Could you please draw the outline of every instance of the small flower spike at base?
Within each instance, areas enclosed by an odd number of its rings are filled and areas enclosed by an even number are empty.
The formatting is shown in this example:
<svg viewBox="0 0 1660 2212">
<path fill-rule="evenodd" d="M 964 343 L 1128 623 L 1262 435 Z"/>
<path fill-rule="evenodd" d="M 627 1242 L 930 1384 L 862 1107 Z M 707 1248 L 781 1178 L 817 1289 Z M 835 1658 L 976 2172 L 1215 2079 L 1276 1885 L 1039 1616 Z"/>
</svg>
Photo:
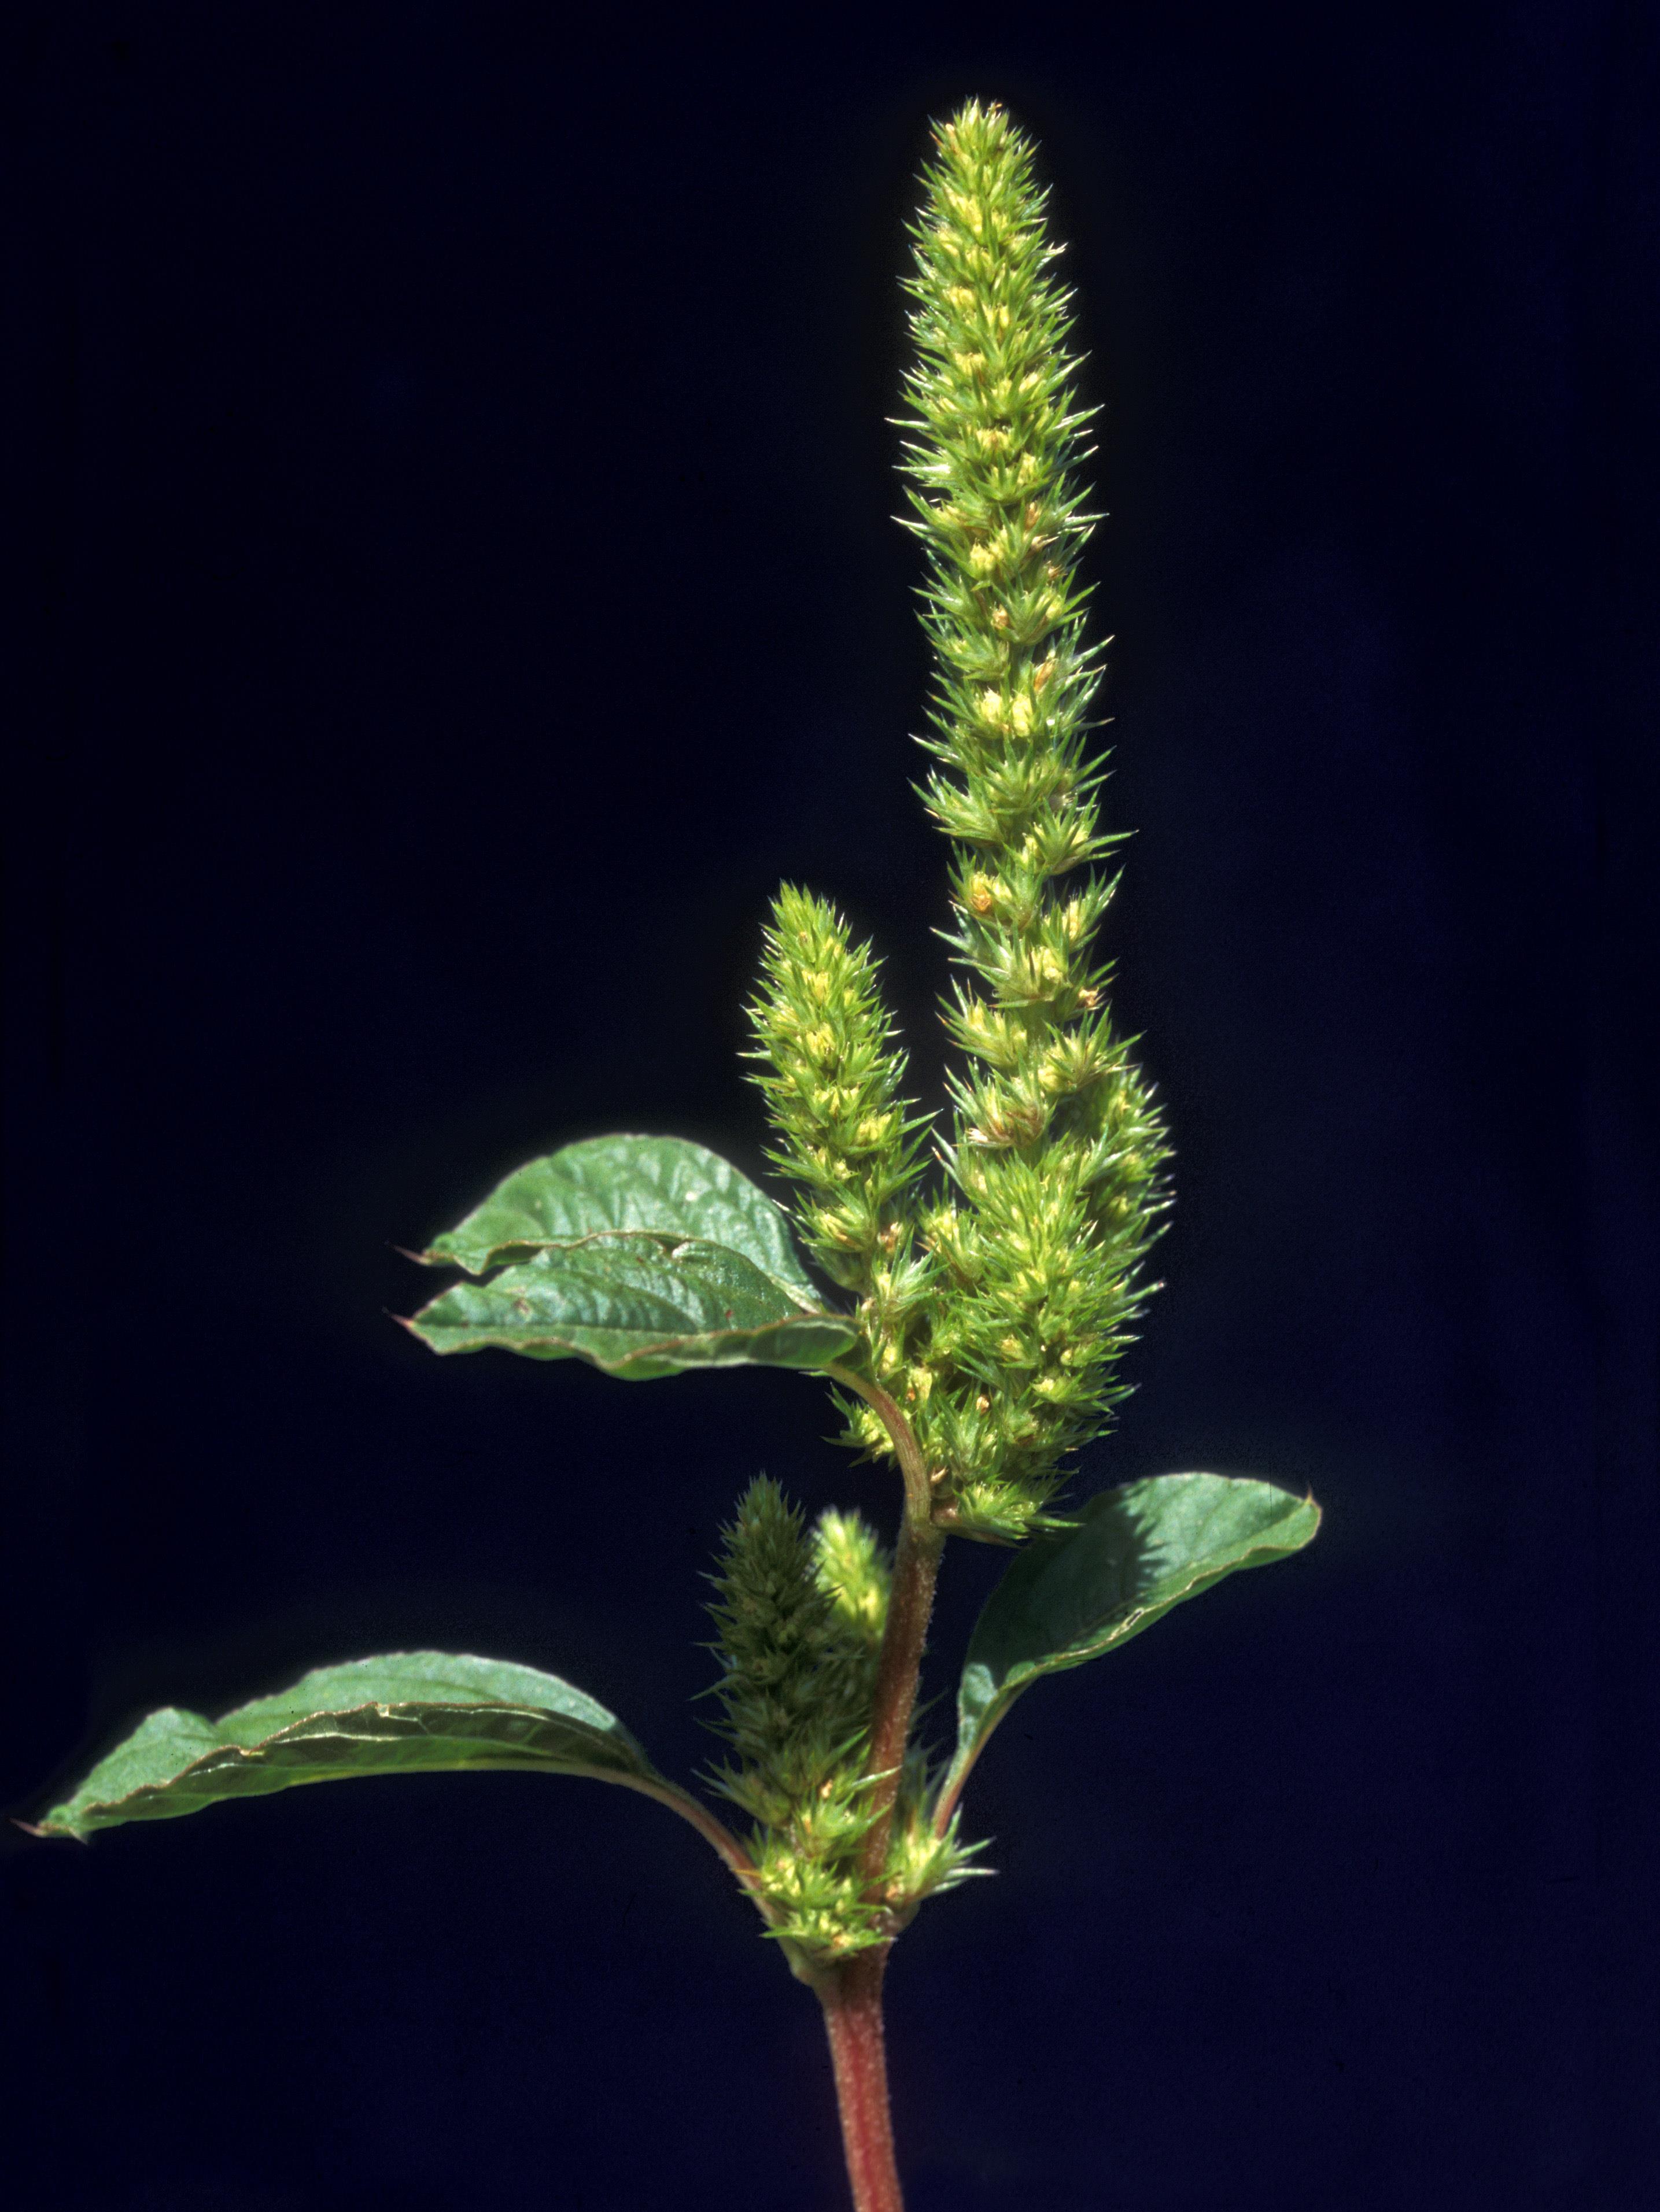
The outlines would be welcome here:
<svg viewBox="0 0 1660 2212">
<path fill-rule="evenodd" d="M 735 1757 L 712 1777 L 715 1787 L 756 1823 L 747 1844 L 772 1932 L 810 1965 L 828 1966 L 890 1941 L 926 1895 L 965 1877 L 967 1853 L 929 1826 L 924 1766 L 916 1761 L 904 1781 L 880 1881 L 869 1882 L 864 1847 L 874 1818 L 869 1765 L 871 1716 L 891 1573 L 873 1531 L 860 1517 L 827 1510 L 811 1531 L 775 1483 L 761 1477 L 745 1492 L 724 1536 L 710 1611 L 723 1672 L 714 1690 L 723 1716 L 712 1724 Z"/>
</svg>

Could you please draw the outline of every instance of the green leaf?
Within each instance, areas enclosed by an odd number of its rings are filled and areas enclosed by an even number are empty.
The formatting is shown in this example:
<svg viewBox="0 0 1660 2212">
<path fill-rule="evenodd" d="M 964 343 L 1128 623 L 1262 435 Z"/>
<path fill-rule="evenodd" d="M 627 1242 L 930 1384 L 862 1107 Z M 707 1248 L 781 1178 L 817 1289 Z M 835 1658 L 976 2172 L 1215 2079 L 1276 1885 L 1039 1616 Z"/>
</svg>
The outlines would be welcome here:
<svg viewBox="0 0 1660 2212">
<path fill-rule="evenodd" d="M 544 1360 L 577 1356 L 618 1376 L 642 1380 L 696 1367 L 755 1364 L 820 1369 L 853 1347 L 859 1337 L 851 1320 L 825 1311 L 793 1247 L 783 1212 L 763 1192 L 711 1152 L 681 1139 L 616 1135 L 577 1143 L 518 1170 L 460 1225 L 419 1255 L 427 1264 L 454 1264 L 477 1276 L 505 1261 L 514 1262 L 486 1284 L 460 1283 L 429 1303 L 405 1326 L 441 1354 L 497 1347 Z"/>
<path fill-rule="evenodd" d="M 544 1252 L 483 1283 L 459 1283 L 423 1307 L 405 1326 L 441 1355 L 496 1346 L 546 1361 L 575 1356 L 626 1379 L 648 1379 L 694 1368 L 752 1364 L 820 1370 L 857 1342 L 856 1327 L 848 1317 L 806 1310 L 770 1276 L 729 1247 L 695 1239 L 679 1243 L 652 1235 L 611 1235 Z"/>
<path fill-rule="evenodd" d="M 424 1264 L 453 1264 L 477 1276 L 503 1262 L 524 1261 L 535 1253 L 581 1243 L 599 1234 L 642 1233 L 719 1245 L 735 1253 L 790 1294 L 797 1304 L 817 1309 L 822 1299 L 803 1271 L 781 1207 L 728 1163 L 701 1146 L 680 1139 L 618 1134 L 579 1142 L 531 1163 L 508 1177 L 459 1227 L 437 1238 L 421 1258 Z"/>
<path fill-rule="evenodd" d="M 227 1798 L 266 1794 L 299 1784 L 380 1773 L 506 1769 L 585 1775 L 665 1793 L 673 1788 L 658 1778 L 640 1746 L 611 1712 L 559 1678 L 514 1663 L 429 1651 L 382 1656 L 315 1669 L 289 1690 L 241 1705 L 216 1722 L 173 1707 L 155 1712 L 93 1769 L 74 1794 L 31 1829 L 38 1835 L 85 1838 L 91 1831 L 133 1820 L 179 1817 Z"/>
<path fill-rule="evenodd" d="M 435 1352 L 520 1352 L 532 1360 L 589 1360 L 607 1373 L 642 1381 L 697 1367 L 824 1367 L 860 1340 L 854 1323 L 838 1314 L 805 1311 L 763 1271 L 722 1244 L 672 1243 L 661 1237 L 597 1237 L 585 1243 L 544 1253 L 483 1283 L 457 1283 L 404 1324 Z"/>
<path fill-rule="evenodd" d="M 1238 1570 L 1288 1556 L 1310 1541 L 1320 1523 L 1316 1503 L 1262 1481 L 1191 1472 L 1144 1480 L 1100 1493 L 1079 1509 L 1078 1527 L 1060 1536 L 1034 1540 L 1015 1559 L 983 1609 L 970 1639 L 959 1688 L 958 1751 L 943 1793 L 952 1802 L 988 1737 L 1022 1691 L 1042 1676 L 1078 1666 L 1125 1644 L 1180 1603 Z"/>
</svg>

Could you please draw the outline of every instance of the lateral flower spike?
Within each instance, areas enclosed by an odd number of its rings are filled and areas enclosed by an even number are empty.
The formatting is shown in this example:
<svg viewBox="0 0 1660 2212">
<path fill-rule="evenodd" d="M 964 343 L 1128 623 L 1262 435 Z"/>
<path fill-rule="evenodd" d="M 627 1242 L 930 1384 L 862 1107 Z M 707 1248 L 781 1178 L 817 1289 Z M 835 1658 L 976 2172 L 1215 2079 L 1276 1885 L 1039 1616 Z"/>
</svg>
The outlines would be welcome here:
<svg viewBox="0 0 1660 2212">
<path fill-rule="evenodd" d="M 794 1216 L 804 1243 L 832 1280 L 859 1296 L 860 1327 L 877 1380 L 890 1386 L 903 1367 L 905 1329 L 922 1293 L 924 1272 L 913 1253 L 915 1224 L 906 1201 L 921 1167 L 920 1133 L 927 1122 L 910 1116 L 902 1093 L 907 1065 L 881 996 L 876 963 L 868 947 L 853 943 L 842 918 L 824 901 L 787 884 L 777 893 L 764 942 L 762 988 L 747 1011 L 757 1048 L 751 1054 L 780 1145 L 767 1155 L 798 1187 Z"/>
<path fill-rule="evenodd" d="M 736 1755 L 709 1778 L 754 1824 L 749 1843 L 773 1931 L 811 1959 L 832 1960 L 881 1942 L 888 1932 L 860 1876 L 859 1853 L 869 1824 L 863 1760 L 886 1595 L 885 1571 L 868 1528 L 840 1516 L 814 1540 L 777 1485 L 763 1477 L 753 1481 L 725 1531 L 710 1611 L 722 1673 L 714 1689 L 723 1717 L 711 1724 Z"/>
<path fill-rule="evenodd" d="M 946 1157 L 956 1192 L 923 1217 L 923 1245 L 942 1282 L 913 1341 L 905 1409 L 935 1473 L 938 1520 L 967 1535 L 1016 1540 L 1045 1523 L 1065 1455 L 1099 1431 L 1127 1388 L 1112 1373 L 1146 1293 L 1140 1267 L 1169 1200 L 1161 1170 L 1170 1152 L 1154 1097 L 1114 1030 L 1094 940 L 1114 886 L 1095 866 L 1121 838 L 1102 830 L 1098 794 L 1104 771 L 1086 749 L 1102 648 L 1086 643 L 1077 561 L 1092 526 L 1076 475 L 1091 410 L 1079 405 L 1066 294 L 1047 271 L 1062 249 L 1048 240 L 1031 144 L 997 106 L 970 102 L 938 130 L 914 240 L 910 326 L 917 359 L 906 377 L 909 528 L 928 556 L 921 616 L 935 658 L 925 803 L 952 842 L 951 946 L 963 975 L 946 1009 L 946 1029 L 970 1063 L 951 1085 L 957 1125 Z"/>
<path fill-rule="evenodd" d="M 750 1485 L 723 1536 L 709 1610 L 721 1672 L 713 1689 L 721 1716 L 708 1723 L 735 1756 L 708 1778 L 754 1823 L 746 1839 L 770 1934 L 812 1967 L 826 1967 L 891 1942 L 925 1899 L 972 1876 L 976 1846 L 961 1844 L 953 1826 L 937 1832 L 931 1817 L 930 1774 L 919 1753 L 908 1758 L 891 1834 L 875 1882 L 863 1860 L 874 1817 L 867 1784 L 872 1703 L 890 1593 L 891 1565 L 870 1527 L 857 1515 L 825 1510 L 811 1530 L 777 1484 L 763 1476 Z"/>
</svg>

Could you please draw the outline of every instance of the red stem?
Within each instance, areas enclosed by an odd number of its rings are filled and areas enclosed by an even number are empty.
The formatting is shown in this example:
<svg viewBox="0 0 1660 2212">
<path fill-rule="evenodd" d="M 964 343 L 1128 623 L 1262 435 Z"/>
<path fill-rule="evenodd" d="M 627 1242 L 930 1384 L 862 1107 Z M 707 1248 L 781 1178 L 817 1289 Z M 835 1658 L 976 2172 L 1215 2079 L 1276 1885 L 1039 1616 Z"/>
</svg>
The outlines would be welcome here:
<svg viewBox="0 0 1660 2212">
<path fill-rule="evenodd" d="M 932 1519 L 933 1488 L 927 1468 L 904 1413 L 890 1395 L 871 1379 L 835 1365 L 828 1372 L 873 1406 L 892 1439 L 905 1484 L 905 1510 L 896 1550 L 892 1583 L 873 1701 L 871 1761 L 873 1820 L 866 1840 L 862 1868 L 873 1892 L 879 1896 L 945 1535 Z M 855 2212 L 904 2212 L 891 2136 L 881 1998 L 888 1944 L 812 1977 L 824 2012 L 836 2079 L 844 2148 Z"/>
<path fill-rule="evenodd" d="M 879 1882 L 885 1869 L 892 1820 L 918 1688 L 921 1663 L 945 1539 L 941 1533 L 925 1522 L 920 1528 L 908 1514 L 901 1527 L 896 1553 L 891 1595 L 873 1699 L 870 1771 L 876 1776 L 872 1801 L 876 1817 L 866 1839 L 863 1864 L 870 1881 Z"/>
<path fill-rule="evenodd" d="M 835 2075 L 845 2154 L 854 2212 L 903 2212 L 903 2201 L 895 2160 L 888 2091 L 882 2008 L 882 1987 L 886 1956 L 886 1947 L 865 1953 L 818 1978 L 816 1985 L 824 2009 Z"/>
<path fill-rule="evenodd" d="M 879 1881 L 885 1869 L 894 1808 L 916 1698 L 920 1668 L 946 1535 L 932 1521 L 932 1486 L 927 1469 L 905 1415 L 891 1396 L 871 1379 L 834 1364 L 825 1372 L 861 1396 L 875 1409 L 891 1437 L 905 1485 L 905 1510 L 897 1540 L 891 1589 L 873 1701 L 871 1771 L 878 1777 L 873 1790 L 873 1820 L 863 1853 L 863 1869 L 873 1885 Z"/>
</svg>

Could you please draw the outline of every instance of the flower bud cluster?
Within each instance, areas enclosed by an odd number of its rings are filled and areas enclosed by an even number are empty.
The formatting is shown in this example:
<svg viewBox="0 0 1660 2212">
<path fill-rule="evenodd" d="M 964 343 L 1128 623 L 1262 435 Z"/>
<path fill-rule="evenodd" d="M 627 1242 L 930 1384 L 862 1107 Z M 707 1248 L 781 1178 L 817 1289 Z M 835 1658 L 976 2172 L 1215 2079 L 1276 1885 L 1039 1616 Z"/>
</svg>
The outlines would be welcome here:
<svg viewBox="0 0 1660 2212">
<path fill-rule="evenodd" d="M 867 1764 L 871 1705 L 888 1600 L 891 1566 L 872 1529 L 860 1516 L 826 1510 L 811 1530 L 776 1484 L 763 1477 L 751 1486 L 726 1530 L 710 1610 L 723 1674 L 714 1689 L 723 1714 L 714 1727 L 735 1754 L 711 1779 L 756 1824 L 749 1844 L 773 1932 L 816 1962 L 830 1962 L 889 1940 L 925 1896 L 964 1878 L 967 1853 L 952 1835 L 938 1840 L 927 1826 L 921 1767 L 909 1777 L 883 1881 L 872 1886 L 861 1869 L 861 1848 L 871 1825 Z"/>
<path fill-rule="evenodd" d="M 1100 680 L 1099 648 L 1085 646 L 1076 561 L 1091 524 L 1073 477 L 1089 410 L 1076 405 L 1065 295 L 1044 271 L 1061 249 L 1047 242 L 1029 145 L 997 107 L 970 103 L 940 130 L 915 239 L 912 330 L 920 360 L 907 379 L 910 527 L 929 554 L 922 620 L 936 655 L 926 803 L 953 842 L 952 947 L 965 973 L 946 1019 L 970 1068 L 952 1085 L 958 1126 L 947 1155 L 957 1191 L 925 1217 L 922 1243 L 940 1272 L 924 1336 L 912 1345 L 909 1409 L 919 1442 L 939 1472 L 936 1518 L 967 1534 L 1016 1540 L 1043 1522 L 1064 1455 L 1096 1431 L 1124 1389 L 1110 1375 L 1146 1292 L 1138 1271 L 1167 1200 L 1160 1171 L 1169 1152 L 1155 1102 L 1113 1029 L 1093 942 L 1114 884 L 1085 869 L 1119 841 L 1102 832 L 1085 714 Z"/>
</svg>

